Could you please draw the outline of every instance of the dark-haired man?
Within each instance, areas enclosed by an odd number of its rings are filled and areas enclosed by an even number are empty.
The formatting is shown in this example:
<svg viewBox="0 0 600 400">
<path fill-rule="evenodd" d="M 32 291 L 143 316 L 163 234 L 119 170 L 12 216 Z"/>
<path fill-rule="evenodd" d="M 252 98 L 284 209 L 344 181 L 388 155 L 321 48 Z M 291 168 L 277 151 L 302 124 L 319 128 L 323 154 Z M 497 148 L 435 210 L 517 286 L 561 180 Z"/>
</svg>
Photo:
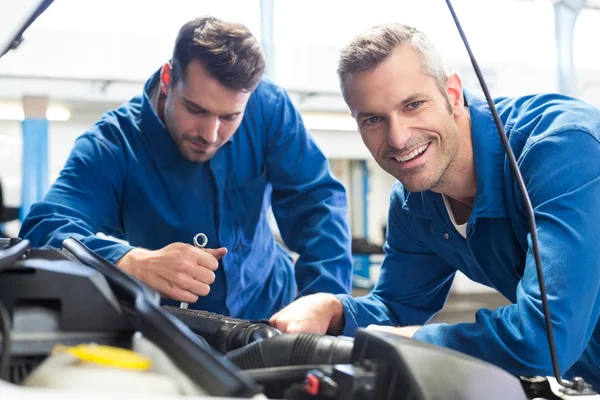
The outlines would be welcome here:
<svg viewBox="0 0 600 400">
<path fill-rule="evenodd" d="M 172 59 L 148 80 L 141 95 L 107 114 L 77 141 L 60 176 L 43 201 L 34 205 L 23 224 L 20 235 L 37 246 L 48 245 L 60 247 L 63 240 L 71 236 L 79 237 L 88 247 L 156 290 L 173 303 L 183 301 L 196 308 L 249 319 L 266 318 L 298 296 L 316 292 L 346 293 L 349 289 L 351 269 L 346 193 L 343 187 L 331 174 L 327 161 L 304 126 L 301 118 L 285 91 L 264 78 L 265 61 L 259 42 L 244 26 L 209 17 L 192 20 L 182 27 L 177 38 Z M 267 220 L 270 203 L 287 247 L 300 254 L 296 264 L 275 241 Z M 209 237 L 205 251 L 190 244 L 198 231 Z M 97 236 L 98 231 L 127 240 L 127 245 Z"/>
</svg>

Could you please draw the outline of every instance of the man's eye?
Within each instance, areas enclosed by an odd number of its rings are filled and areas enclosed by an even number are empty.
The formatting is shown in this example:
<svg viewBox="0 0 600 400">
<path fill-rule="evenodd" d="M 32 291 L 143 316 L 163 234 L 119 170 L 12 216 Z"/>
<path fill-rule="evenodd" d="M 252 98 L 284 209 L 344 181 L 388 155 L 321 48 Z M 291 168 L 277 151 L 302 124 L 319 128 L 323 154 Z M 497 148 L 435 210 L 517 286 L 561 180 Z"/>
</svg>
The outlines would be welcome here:
<svg viewBox="0 0 600 400">
<path fill-rule="evenodd" d="M 418 108 L 424 102 L 420 101 L 416 101 L 411 103 L 410 102 L 407 106 L 407 109 L 410 110 L 414 110 Z"/>
<path fill-rule="evenodd" d="M 227 121 L 231 121 L 235 120 L 238 116 L 240 114 L 232 114 L 230 115 L 226 115 L 219 117 L 223 120 Z"/>
<path fill-rule="evenodd" d="M 188 111 L 192 114 L 204 114 L 205 112 L 204 110 L 194 109 L 196 108 L 187 107 Z"/>
<path fill-rule="evenodd" d="M 381 121 L 381 117 L 374 116 L 367 119 L 363 122 L 363 124 L 368 125 L 372 125 L 377 123 Z"/>
</svg>

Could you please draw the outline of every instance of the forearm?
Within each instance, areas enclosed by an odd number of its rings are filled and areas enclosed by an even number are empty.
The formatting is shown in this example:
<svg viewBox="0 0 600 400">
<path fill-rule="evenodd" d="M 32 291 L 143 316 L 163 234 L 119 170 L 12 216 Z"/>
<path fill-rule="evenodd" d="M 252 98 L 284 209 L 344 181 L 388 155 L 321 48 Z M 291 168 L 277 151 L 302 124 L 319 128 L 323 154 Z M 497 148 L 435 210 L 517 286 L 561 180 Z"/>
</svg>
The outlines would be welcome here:
<svg viewBox="0 0 600 400">
<path fill-rule="evenodd" d="M 543 316 L 538 313 L 519 320 L 516 304 L 492 311 L 488 310 L 481 310 L 477 312 L 476 322 L 451 325 L 447 324 L 433 324 L 424 326 L 415 332 L 413 338 L 455 350 L 492 363 L 516 375 L 552 375 L 552 366 L 546 332 L 544 328 Z M 559 354 L 559 362 L 562 372 L 566 371 L 580 355 L 581 350 L 567 339 L 566 327 L 555 324 L 555 337 Z"/>
<path fill-rule="evenodd" d="M 357 298 L 347 295 L 336 295 L 341 302 L 343 308 L 344 322 L 343 334 L 349 336 L 353 336 L 358 328 L 370 325 L 397 325 L 395 318 L 383 301 L 372 293 L 366 296 Z"/>
<path fill-rule="evenodd" d="M 124 161 L 122 149 L 107 140 L 98 127 L 98 131 L 85 134 L 78 138 L 65 166 L 43 200 L 32 207 L 23 223 L 20 233 L 20 237 L 27 239 L 36 247 L 47 246 L 61 248 L 64 240 L 72 236 L 80 240 L 93 251 L 113 263 L 122 257 L 132 247 L 111 240 L 98 237 L 99 232 L 111 235 L 121 231 L 119 218 L 120 212 L 120 194 L 123 187 Z M 110 128 L 103 125 L 110 134 Z"/>
<path fill-rule="evenodd" d="M 34 247 L 48 246 L 60 249 L 64 240 L 74 236 L 89 248 L 110 262 L 115 263 L 134 247 L 112 240 L 98 237 L 88 217 L 79 213 L 77 210 L 47 201 L 43 201 L 34 206 L 23 223 L 19 236 L 30 241 Z"/>
</svg>

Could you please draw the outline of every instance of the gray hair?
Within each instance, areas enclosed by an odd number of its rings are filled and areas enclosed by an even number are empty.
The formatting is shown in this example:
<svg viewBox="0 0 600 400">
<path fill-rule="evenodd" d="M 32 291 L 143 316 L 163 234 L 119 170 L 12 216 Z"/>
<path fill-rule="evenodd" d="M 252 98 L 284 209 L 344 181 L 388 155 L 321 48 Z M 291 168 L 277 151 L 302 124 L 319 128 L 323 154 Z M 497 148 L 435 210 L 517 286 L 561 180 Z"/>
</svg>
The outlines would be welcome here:
<svg viewBox="0 0 600 400">
<path fill-rule="evenodd" d="M 344 80 L 346 75 L 359 72 L 369 71 L 375 68 L 391 56 L 394 50 L 408 42 L 420 57 L 425 74 L 435 79 L 437 87 L 445 94 L 448 72 L 439 53 L 424 33 L 410 26 L 396 23 L 375 26 L 356 37 L 341 50 L 337 70 L 340 86 L 344 94 Z"/>
</svg>

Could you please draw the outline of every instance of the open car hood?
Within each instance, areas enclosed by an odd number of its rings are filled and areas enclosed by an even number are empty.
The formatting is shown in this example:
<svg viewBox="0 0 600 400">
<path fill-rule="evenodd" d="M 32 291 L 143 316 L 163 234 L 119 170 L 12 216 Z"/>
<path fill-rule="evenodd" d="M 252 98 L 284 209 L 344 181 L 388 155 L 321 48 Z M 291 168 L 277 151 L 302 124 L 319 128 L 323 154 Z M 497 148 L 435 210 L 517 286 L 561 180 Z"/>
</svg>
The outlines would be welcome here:
<svg viewBox="0 0 600 400">
<path fill-rule="evenodd" d="M 53 0 L 21 0 L 17 1 L 11 0 L 0 0 L 0 10 L 2 10 L 0 14 L 0 57 L 4 56 L 9 51 L 17 47 L 22 40 L 22 35 L 26 30 L 53 2 Z"/>
</svg>

